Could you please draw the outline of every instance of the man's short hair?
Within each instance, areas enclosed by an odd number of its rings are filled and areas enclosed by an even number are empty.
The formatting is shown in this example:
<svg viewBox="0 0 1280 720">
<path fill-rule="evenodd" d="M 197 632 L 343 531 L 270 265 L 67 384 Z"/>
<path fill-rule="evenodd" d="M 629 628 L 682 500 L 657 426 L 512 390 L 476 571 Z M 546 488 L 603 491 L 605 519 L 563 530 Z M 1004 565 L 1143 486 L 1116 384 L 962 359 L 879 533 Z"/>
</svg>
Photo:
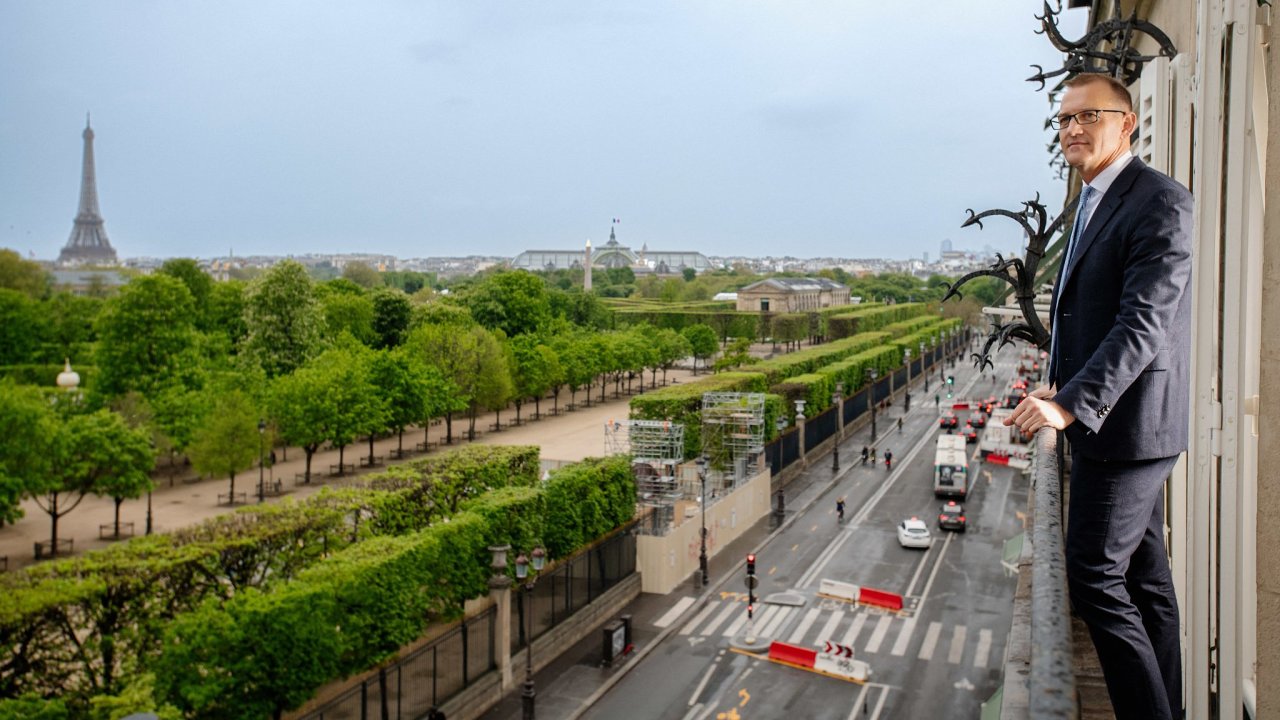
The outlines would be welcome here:
<svg viewBox="0 0 1280 720">
<path fill-rule="evenodd" d="M 1129 112 L 1133 112 L 1132 98 L 1126 86 L 1119 80 L 1111 76 L 1099 73 L 1080 73 L 1065 81 L 1063 85 L 1069 88 L 1078 87 L 1094 83 L 1106 84 L 1116 100 L 1121 103 L 1121 108 Z"/>
</svg>

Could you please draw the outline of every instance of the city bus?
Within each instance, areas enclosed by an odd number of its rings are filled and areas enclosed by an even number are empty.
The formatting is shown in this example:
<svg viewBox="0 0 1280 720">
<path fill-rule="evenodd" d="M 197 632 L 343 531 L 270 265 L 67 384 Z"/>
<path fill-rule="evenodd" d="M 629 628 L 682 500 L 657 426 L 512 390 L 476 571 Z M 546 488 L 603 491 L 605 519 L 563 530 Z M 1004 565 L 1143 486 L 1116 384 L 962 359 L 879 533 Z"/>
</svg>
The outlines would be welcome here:
<svg viewBox="0 0 1280 720">
<path fill-rule="evenodd" d="M 966 440 L 963 435 L 942 434 L 938 437 L 934 469 L 934 491 L 936 497 L 955 497 L 963 499 L 967 495 L 968 483 Z"/>
</svg>

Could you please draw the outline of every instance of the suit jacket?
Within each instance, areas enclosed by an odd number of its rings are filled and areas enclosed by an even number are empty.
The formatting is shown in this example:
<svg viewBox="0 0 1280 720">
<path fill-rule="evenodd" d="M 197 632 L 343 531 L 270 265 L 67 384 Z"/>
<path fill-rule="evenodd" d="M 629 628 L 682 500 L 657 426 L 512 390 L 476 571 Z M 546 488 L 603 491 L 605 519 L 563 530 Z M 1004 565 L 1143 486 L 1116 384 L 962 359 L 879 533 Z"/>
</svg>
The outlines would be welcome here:
<svg viewBox="0 0 1280 720">
<path fill-rule="evenodd" d="M 1141 460 L 1175 456 L 1188 445 L 1190 384 L 1192 196 L 1183 186 L 1135 158 L 1124 168 L 1102 198 L 1078 242 L 1070 264 L 1062 268 L 1055 288 L 1052 324 L 1059 357 L 1052 363 L 1050 382 L 1058 385 L 1055 401 L 1077 418 L 1066 430 L 1073 451 L 1101 461 Z"/>
</svg>

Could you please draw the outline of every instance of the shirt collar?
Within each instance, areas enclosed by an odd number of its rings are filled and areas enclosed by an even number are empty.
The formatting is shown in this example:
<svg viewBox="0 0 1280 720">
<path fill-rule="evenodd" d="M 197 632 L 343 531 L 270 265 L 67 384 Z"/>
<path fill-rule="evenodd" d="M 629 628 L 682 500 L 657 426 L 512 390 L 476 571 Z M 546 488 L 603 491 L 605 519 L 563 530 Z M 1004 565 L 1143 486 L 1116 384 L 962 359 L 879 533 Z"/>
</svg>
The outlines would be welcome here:
<svg viewBox="0 0 1280 720">
<path fill-rule="evenodd" d="M 1105 168 L 1099 172 L 1092 182 L 1087 184 L 1092 190 L 1092 198 L 1101 198 L 1120 173 L 1134 157 L 1130 152 L 1122 155 Z"/>
</svg>

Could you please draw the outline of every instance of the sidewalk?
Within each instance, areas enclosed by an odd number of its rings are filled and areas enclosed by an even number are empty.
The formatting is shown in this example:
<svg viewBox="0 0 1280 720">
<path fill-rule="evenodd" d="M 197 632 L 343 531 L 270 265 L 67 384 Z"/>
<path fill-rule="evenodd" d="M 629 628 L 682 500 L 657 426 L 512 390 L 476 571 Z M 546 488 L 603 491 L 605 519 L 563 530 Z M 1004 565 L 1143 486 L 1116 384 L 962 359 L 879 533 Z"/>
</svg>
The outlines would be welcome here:
<svg viewBox="0 0 1280 720">
<path fill-rule="evenodd" d="M 828 501 L 826 495 L 838 478 L 856 470 L 861 449 L 864 445 L 873 447 L 893 442 L 898 433 L 884 425 L 875 444 L 871 442 L 869 422 L 856 430 L 850 431 L 840 444 L 842 466 L 838 473 L 831 470 L 830 453 L 808 457 L 809 465 L 785 487 L 786 515 L 781 526 L 773 515 L 761 519 L 734 542 L 726 546 L 709 561 L 710 584 L 703 590 L 696 571 L 669 595 L 642 594 L 618 615 L 630 614 L 632 618 L 634 653 L 609 669 L 601 668 L 602 640 L 599 627 L 595 628 L 569 650 L 534 674 L 536 708 L 543 718 L 577 718 L 669 635 L 677 631 L 714 596 L 722 590 L 740 591 L 744 556 L 763 547 L 786 525 L 817 503 Z M 481 717 L 485 720 L 517 720 L 522 717 L 522 688 L 526 668 L 513 667 L 516 688 Z M 664 628 L 655 625 L 671 608 L 671 596 L 694 595 L 698 598 L 681 616 Z M 913 403 L 912 413 L 936 413 L 932 403 Z M 898 403 L 899 387 L 893 410 L 881 414 L 885 421 L 902 416 Z M 922 397 L 923 379 L 913 378 L 911 389 L 914 397 Z"/>
<path fill-rule="evenodd" d="M 561 392 L 559 415 L 550 417 L 551 401 L 542 401 L 543 419 L 528 422 L 535 409 L 531 403 L 522 407 L 522 424 L 516 428 L 506 424 L 516 419 L 513 407 L 502 412 L 503 430 L 490 431 L 494 416 L 490 411 L 476 417 L 477 444 L 540 445 L 542 459 L 551 466 L 605 454 L 605 423 L 628 418 L 629 395 L 624 394 L 614 399 L 612 384 L 608 385 L 605 403 L 594 400 L 589 408 L 584 405 L 585 391 L 577 392 L 577 408 L 572 412 L 563 411 L 570 398 L 567 390 Z M 197 479 L 194 468 L 178 466 L 171 482 L 166 476 L 167 464 L 161 459 L 152 500 L 153 532 L 173 531 L 257 502 L 259 474 L 256 467 L 236 475 L 235 493 L 247 501 L 233 506 L 218 503 L 218 495 L 227 495 L 230 485 L 227 477 Z M 392 450 L 399 445 L 395 436 L 374 442 L 374 456 L 382 461 L 373 468 L 359 466 L 369 453 L 367 438 L 346 447 L 342 462 L 355 467 L 342 478 L 329 474 L 338 463 L 338 450 L 317 451 L 312 460 L 311 484 L 295 484 L 295 477 L 305 470 L 305 455 L 298 448 L 290 448 L 286 460 L 280 460 L 263 475 L 268 486 L 277 481 L 284 493 L 266 497 L 267 503 L 301 499 L 317 493 L 324 487 L 339 486 L 366 474 L 385 470 Z M 107 525 L 106 534 L 111 535 L 115 501 L 90 495 L 58 522 L 59 539 L 73 539 L 75 554 L 107 547 L 115 541 L 100 539 L 100 525 Z M 34 563 L 33 543 L 50 539 L 51 519 L 32 499 L 20 504 L 26 515 L 14 525 L 0 526 L 0 558 L 8 557 L 8 570 L 16 570 Z M 445 448 L 464 445 L 468 420 L 464 417 L 454 419 L 453 445 L 441 445 L 446 433 L 443 421 L 429 427 L 430 451 L 426 453 L 412 451 L 424 438 L 422 428 L 407 429 L 404 436 L 405 461 L 391 461 L 391 465 L 430 456 Z M 146 534 L 147 497 L 123 502 L 120 509 L 121 524 L 132 523 L 134 537 Z M 667 382 L 686 382 L 693 374 L 686 369 L 667 372 Z M 599 398 L 599 385 L 593 387 L 593 398 Z M 65 505 L 70 498 L 62 497 L 59 501 Z"/>
</svg>

